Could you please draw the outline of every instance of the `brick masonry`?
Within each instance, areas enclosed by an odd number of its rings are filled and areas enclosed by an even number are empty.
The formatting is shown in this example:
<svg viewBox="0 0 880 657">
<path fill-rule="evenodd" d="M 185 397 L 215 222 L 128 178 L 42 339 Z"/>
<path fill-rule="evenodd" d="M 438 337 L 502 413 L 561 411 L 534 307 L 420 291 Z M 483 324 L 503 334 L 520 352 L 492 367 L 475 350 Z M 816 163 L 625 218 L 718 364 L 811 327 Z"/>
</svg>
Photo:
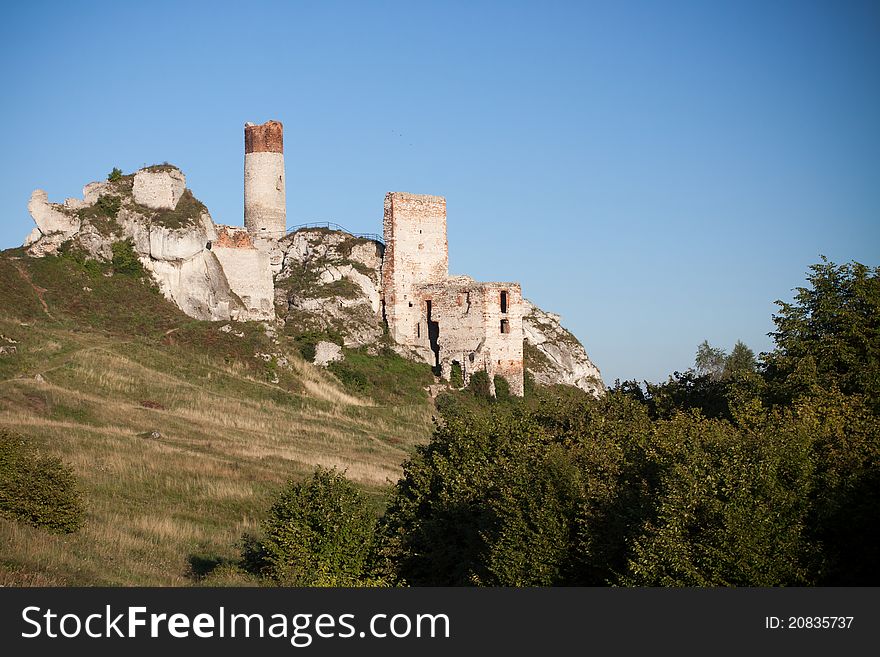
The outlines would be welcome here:
<svg viewBox="0 0 880 657">
<path fill-rule="evenodd" d="M 383 299 L 386 319 L 391 335 L 395 341 L 410 348 L 438 369 L 444 379 L 449 380 L 455 362 L 461 367 L 465 385 L 475 372 L 483 370 L 492 378 L 497 374 L 508 381 L 512 393 L 521 396 L 523 392 L 523 305 L 520 284 L 509 282 L 480 283 L 468 277 L 448 277 L 448 245 L 446 233 L 446 202 L 443 197 L 394 192 L 386 195 L 384 219 L 385 254 L 383 264 Z"/>
</svg>

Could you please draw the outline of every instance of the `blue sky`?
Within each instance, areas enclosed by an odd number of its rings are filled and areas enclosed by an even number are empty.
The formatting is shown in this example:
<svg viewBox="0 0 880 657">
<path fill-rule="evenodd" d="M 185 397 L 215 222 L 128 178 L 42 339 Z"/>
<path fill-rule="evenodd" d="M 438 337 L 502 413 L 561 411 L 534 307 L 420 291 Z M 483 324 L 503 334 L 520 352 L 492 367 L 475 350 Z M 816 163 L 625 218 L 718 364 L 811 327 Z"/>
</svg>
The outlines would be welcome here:
<svg viewBox="0 0 880 657">
<path fill-rule="evenodd" d="M 59 202 L 117 166 L 128 172 L 152 162 L 174 162 L 187 173 L 188 184 L 221 224 L 242 222 L 243 122 L 279 119 L 285 124 L 288 224 L 332 220 L 355 231 L 380 232 L 383 194 L 396 190 L 447 196 L 451 270 L 485 280 L 518 280 L 527 298 L 562 315 L 611 384 L 615 378 L 659 379 L 691 365 L 696 347 L 703 339 L 728 348 L 739 338 L 758 351 L 769 349 L 775 298 L 787 299 L 821 253 L 836 261 L 880 265 L 880 8 L 877 2 L 764 2 L 281 2 L 18 3 L 6 7 L 0 30 L 3 148 L 0 164 L 0 248 L 17 246 L 33 226 L 25 208 L 30 192 L 38 186 Z"/>
</svg>

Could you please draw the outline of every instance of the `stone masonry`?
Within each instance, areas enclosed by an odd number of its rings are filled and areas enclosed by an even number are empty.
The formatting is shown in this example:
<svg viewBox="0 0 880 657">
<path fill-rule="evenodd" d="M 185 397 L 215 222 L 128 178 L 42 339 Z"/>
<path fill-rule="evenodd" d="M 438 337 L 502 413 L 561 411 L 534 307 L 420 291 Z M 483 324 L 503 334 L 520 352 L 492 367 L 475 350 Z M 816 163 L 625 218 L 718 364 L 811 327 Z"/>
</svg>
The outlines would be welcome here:
<svg viewBox="0 0 880 657">
<path fill-rule="evenodd" d="M 442 283 L 448 278 L 448 245 L 446 235 L 446 201 L 444 197 L 392 192 L 386 194 L 384 206 L 384 236 L 386 244 L 383 263 L 383 296 L 385 316 L 392 338 L 400 344 L 419 347 L 422 341 L 414 342 L 420 315 L 417 290 L 418 286 L 430 283 Z M 422 354 L 427 361 L 431 355 L 428 349 Z"/>
<path fill-rule="evenodd" d="M 466 276 L 448 277 L 448 244 L 446 234 L 446 200 L 441 197 L 394 192 L 386 195 L 384 225 L 386 247 L 383 265 L 383 297 L 386 319 L 391 335 L 396 342 L 411 349 L 437 369 L 444 380 L 450 379 L 454 364 L 460 365 L 465 385 L 476 371 L 487 371 L 491 383 L 497 374 L 507 380 L 512 394 L 523 395 L 523 306 L 521 289 L 518 283 L 480 283 Z"/>
<path fill-rule="evenodd" d="M 244 225 L 250 233 L 276 239 L 282 237 L 286 231 L 286 206 L 283 146 L 283 125 L 276 121 L 269 121 L 261 125 L 245 123 L 244 208 Z"/>
</svg>

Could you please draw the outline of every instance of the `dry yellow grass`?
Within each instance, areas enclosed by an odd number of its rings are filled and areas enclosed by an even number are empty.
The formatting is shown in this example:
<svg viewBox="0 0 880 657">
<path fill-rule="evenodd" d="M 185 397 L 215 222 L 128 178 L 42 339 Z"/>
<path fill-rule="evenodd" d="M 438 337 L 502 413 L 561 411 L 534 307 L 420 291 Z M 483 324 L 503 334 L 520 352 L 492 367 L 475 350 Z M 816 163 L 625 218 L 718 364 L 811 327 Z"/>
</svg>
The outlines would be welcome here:
<svg viewBox="0 0 880 657">
<path fill-rule="evenodd" d="M 184 375 L 168 365 L 168 357 L 142 344 L 130 344 L 105 337 L 48 333 L 33 352 L 46 356 L 31 371 L 0 381 L 0 426 L 25 434 L 48 453 L 59 456 L 75 470 L 87 509 L 86 524 L 76 535 L 58 536 L 0 517 L 0 585 L 185 585 L 193 583 L 195 562 L 236 558 L 242 532 L 254 533 L 275 492 L 287 478 L 304 476 L 317 465 L 340 467 L 378 501 L 386 485 L 399 477 L 401 464 L 430 433 L 431 405 L 379 408 L 344 391 L 331 376 L 301 362 L 295 362 L 304 393 L 291 394 L 256 378 L 243 366 L 195 357 Z M 33 379 L 40 372 L 43 382 Z"/>
</svg>

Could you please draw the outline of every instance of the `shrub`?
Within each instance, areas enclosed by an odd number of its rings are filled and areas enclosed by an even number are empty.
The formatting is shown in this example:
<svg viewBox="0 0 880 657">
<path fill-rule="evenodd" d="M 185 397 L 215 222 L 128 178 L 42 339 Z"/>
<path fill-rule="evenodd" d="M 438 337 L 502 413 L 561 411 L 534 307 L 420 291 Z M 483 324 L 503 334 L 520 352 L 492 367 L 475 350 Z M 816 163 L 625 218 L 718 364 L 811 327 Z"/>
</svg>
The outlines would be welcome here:
<svg viewBox="0 0 880 657">
<path fill-rule="evenodd" d="M 365 498 L 339 470 L 319 467 L 307 481 L 300 483 L 289 481 L 274 503 L 263 526 L 265 537 L 256 544 L 252 538 L 245 538 L 244 563 L 261 565 L 262 573 L 283 586 L 350 586 L 361 582 L 366 574 L 368 560 L 372 551 L 375 519 Z"/>
<path fill-rule="evenodd" d="M 471 375 L 468 387 L 476 397 L 491 398 L 490 381 L 488 373 L 484 371 L 479 371 Z"/>
<path fill-rule="evenodd" d="M 83 509 L 72 471 L 57 458 L 42 456 L 20 435 L 0 429 L 0 514 L 22 520 L 33 525 L 61 533 L 70 533 L 79 529 L 83 521 Z"/>
<path fill-rule="evenodd" d="M 451 366 L 450 381 L 450 385 L 452 388 L 459 389 L 463 387 L 463 375 L 461 365 L 457 361 L 453 361 Z"/>
<path fill-rule="evenodd" d="M 107 180 L 111 182 L 114 182 L 122 178 L 123 173 L 122 170 L 115 166 L 108 175 Z"/>
<path fill-rule="evenodd" d="M 113 243 L 112 248 L 113 255 L 112 260 L 113 269 L 115 273 L 130 276 L 138 277 L 144 274 L 143 268 L 130 240 L 126 240 Z"/>
<path fill-rule="evenodd" d="M 115 219 L 116 218 L 121 207 L 121 199 L 119 196 L 111 195 L 101 195 L 95 205 L 100 214 L 109 218 Z"/>
<path fill-rule="evenodd" d="M 508 381 L 502 376 L 497 375 L 493 378 L 496 395 L 496 399 L 499 401 L 506 401 L 510 399 L 510 389 Z"/>
</svg>

